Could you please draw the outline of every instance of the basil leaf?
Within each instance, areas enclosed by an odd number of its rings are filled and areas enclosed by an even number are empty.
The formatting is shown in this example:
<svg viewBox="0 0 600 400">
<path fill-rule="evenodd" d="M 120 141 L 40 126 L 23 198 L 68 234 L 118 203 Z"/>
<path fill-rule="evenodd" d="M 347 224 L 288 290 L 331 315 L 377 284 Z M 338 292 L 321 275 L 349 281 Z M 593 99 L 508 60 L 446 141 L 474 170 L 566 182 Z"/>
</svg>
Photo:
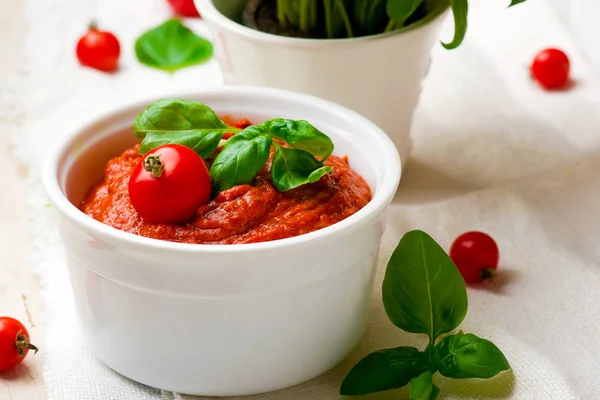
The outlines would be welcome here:
<svg viewBox="0 0 600 400">
<path fill-rule="evenodd" d="M 424 354 L 413 347 L 399 347 L 390 349 L 380 350 L 370 354 L 364 358 L 352 368 L 342 383 L 340 390 L 340 394 L 353 396 L 400 388 L 408 384 L 411 379 L 418 376 L 427 370 L 428 366 Z"/>
<path fill-rule="evenodd" d="M 448 50 L 457 48 L 462 42 L 465 36 L 467 29 L 468 4 L 468 0 L 451 0 L 451 5 L 453 13 L 455 26 L 454 37 L 451 43 L 441 43 Z"/>
<path fill-rule="evenodd" d="M 213 54 L 213 48 L 211 43 L 207 40 L 195 34 L 178 19 L 174 18 L 169 20 L 158 26 L 142 34 L 135 42 L 135 53 L 139 62 L 148 66 L 166 71 L 173 72 L 179 69 L 202 63 L 210 59 Z"/>
<path fill-rule="evenodd" d="M 192 100 L 180 99 L 163 99 L 155 102 L 146 107 L 146 109 L 139 114 L 133 126 L 136 137 L 143 139 L 148 132 L 161 133 L 195 130 L 218 131 L 226 132 L 229 131 L 236 131 L 236 128 L 228 127 L 215 113 L 210 107 Z"/>
<path fill-rule="evenodd" d="M 209 157 L 216 149 L 220 140 L 226 132 L 240 131 L 236 128 L 228 127 L 223 121 L 219 119 L 212 109 L 205 105 L 191 100 L 175 99 L 163 99 L 155 102 L 148 106 L 137 118 L 133 126 L 135 136 L 143 140 L 139 151 L 143 154 L 161 145 L 174 143 L 184 145 L 193 149 L 203 158 Z"/>
<path fill-rule="evenodd" d="M 271 137 L 266 134 L 263 129 L 257 126 L 249 126 L 241 132 L 231 137 L 215 159 L 210 171 L 210 175 L 213 182 L 213 192 L 215 195 L 222 191 L 237 185 L 251 183 L 255 176 L 268 160 L 270 153 L 270 148 L 272 141 Z"/>
<path fill-rule="evenodd" d="M 271 170 L 272 180 L 275 187 L 281 192 L 287 191 L 308 183 L 315 183 L 322 177 L 330 172 L 333 168 L 329 166 L 324 166 L 322 162 L 317 161 L 309 152 L 303 150 L 287 148 L 275 144 L 275 151 L 272 163 Z"/>
<path fill-rule="evenodd" d="M 458 334 L 445 337 L 436 345 L 436 349 L 439 360 L 438 367 L 441 374 L 454 379 L 481 378 L 485 379 L 490 378 L 505 370 L 509 370 L 511 368 L 507 360 L 499 348 L 491 342 L 485 339 L 480 338 L 472 334 Z"/>
<path fill-rule="evenodd" d="M 332 154 L 334 147 L 333 143 L 330 138 L 306 121 L 298 121 L 283 119 L 268 120 L 261 125 L 269 130 L 272 137 L 279 140 L 285 141 L 290 147 L 306 151 L 315 156 L 320 157 L 324 160 Z"/>
<path fill-rule="evenodd" d="M 386 7 L 387 14 L 390 19 L 396 22 L 398 22 L 401 27 L 407 19 L 413 14 L 420 4 L 421 4 L 422 0 L 387 0 Z"/>
<path fill-rule="evenodd" d="M 527 0 L 511 0 L 511 2 L 509 6 L 510 7 L 511 7 L 518 4 L 523 3 Z"/>
<path fill-rule="evenodd" d="M 432 383 L 432 373 L 429 371 L 423 373 L 419 376 L 410 380 L 410 400 L 436 400 L 440 391 L 439 388 Z"/>
<path fill-rule="evenodd" d="M 433 343 L 440 334 L 452 331 L 463 321 L 467 311 L 467 295 L 464 281 L 456 267 L 444 250 L 428 235 L 421 231 L 415 230 L 407 233 L 403 236 L 388 263 L 382 288 L 383 303 L 388 316 L 394 324 L 405 331 L 413 333 L 426 333 Z"/>
<path fill-rule="evenodd" d="M 147 134 L 140 147 L 139 152 L 144 154 L 153 149 L 162 145 L 169 144 L 179 144 L 191 148 L 203 158 L 206 159 L 216 150 L 225 132 L 213 131 L 203 131 L 191 130 L 189 131 L 181 131 L 163 134 L 151 132 Z"/>
</svg>

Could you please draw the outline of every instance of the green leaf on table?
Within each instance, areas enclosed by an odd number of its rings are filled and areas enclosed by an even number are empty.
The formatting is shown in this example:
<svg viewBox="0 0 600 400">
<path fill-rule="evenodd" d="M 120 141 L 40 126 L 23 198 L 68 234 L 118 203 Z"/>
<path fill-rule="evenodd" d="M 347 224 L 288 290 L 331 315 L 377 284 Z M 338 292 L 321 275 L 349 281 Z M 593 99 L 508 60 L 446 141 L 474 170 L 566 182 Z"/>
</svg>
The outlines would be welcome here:
<svg viewBox="0 0 600 400">
<path fill-rule="evenodd" d="M 412 15 L 422 2 L 422 0 L 387 0 L 386 7 L 387 14 L 390 19 L 398 23 L 398 26 L 402 26 L 407 19 Z"/>
<path fill-rule="evenodd" d="M 523 3 L 528 0 L 511 0 L 511 2 L 509 6 L 510 7 L 514 6 L 518 4 Z"/>
<path fill-rule="evenodd" d="M 213 193 L 217 194 L 222 191 L 238 185 L 251 183 L 254 178 L 267 161 L 269 157 L 272 140 L 270 136 L 265 133 L 264 129 L 258 126 L 250 126 L 231 137 L 215 159 L 209 173 L 213 182 Z"/>
<path fill-rule="evenodd" d="M 380 350 L 370 354 L 365 357 L 357 364 L 353 367 L 344 380 L 340 389 L 340 394 L 353 396 L 400 388 L 409 383 L 411 379 L 416 377 L 428 370 L 428 364 L 423 353 L 412 347 L 400 347 L 390 349 Z"/>
<path fill-rule="evenodd" d="M 284 192 L 305 184 L 317 182 L 320 178 L 331 172 L 332 167 L 323 165 L 323 163 L 315 159 L 311 153 L 303 150 L 283 147 L 275 143 L 275 151 L 271 168 L 272 181 L 277 190 Z"/>
<path fill-rule="evenodd" d="M 468 303 L 465 283 L 453 262 L 443 249 L 425 232 L 415 230 L 405 234 L 389 260 L 382 288 L 383 303 L 388 316 L 395 325 L 407 332 L 428 334 L 432 343 L 440 335 L 451 331 L 457 327 L 465 317 Z"/>
<path fill-rule="evenodd" d="M 178 18 L 173 18 L 168 20 L 162 24 L 142 34 L 135 42 L 135 53 L 137 58 L 141 63 L 151 67 L 171 72 L 183 68 L 202 63 L 210 59 L 213 54 L 213 48 L 211 43 L 207 40 L 195 34 L 188 28 Z"/>
<path fill-rule="evenodd" d="M 457 48 L 462 42 L 466 34 L 467 28 L 468 6 L 468 0 L 451 0 L 451 5 L 454 18 L 454 22 L 455 26 L 454 35 L 452 42 L 448 43 L 441 43 L 448 50 Z"/>
<path fill-rule="evenodd" d="M 489 341 L 478 337 L 472 334 L 458 334 L 445 337 L 436 345 L 437 356 L 439 360 L 438 367 L 440 373 L 445 376 L 456 379 L 477 378 L 487 379 L 492 377 L 503 371 L 508 370 L 511 368 L 507 360 L 501 351 L 496 345 Z"/>
<path fill-rule="evenodd" d="M 268 129 L 273 138 L 284 141 L 291 147 L 296 149 L 305 150 L 314 156 L 319 157 L 324 160 L 331 155 L 334 149 L 334 145 L 330 138 L 306 121 L 300 120 L 298 121 L 279 118 L 267 121 L 261 125 Z"/>
<path fill-rule="evenodd" d="M 438 387 L 433 384 L 432 379 L 432 374 L 429 370 L 416 377 L 410 380 L 410 400 L 436 400 L 440 391 Z"/>
<path fill-rule="evenodd" d="M 225 133 L 239 131 L 237 128 L 228 127 L 214 112 L 210 107 L 195 101 L 180 99 L 163 99 L 155 102 L 148 106 L 137 118 L 133 126 L 136 137 L 143 139 L 139 152 L 144 154 L 160 145 L 176 143 L 192 148 L 203 158 L 209 157 L 216 149 L 221 139 Z"/>
</svg>

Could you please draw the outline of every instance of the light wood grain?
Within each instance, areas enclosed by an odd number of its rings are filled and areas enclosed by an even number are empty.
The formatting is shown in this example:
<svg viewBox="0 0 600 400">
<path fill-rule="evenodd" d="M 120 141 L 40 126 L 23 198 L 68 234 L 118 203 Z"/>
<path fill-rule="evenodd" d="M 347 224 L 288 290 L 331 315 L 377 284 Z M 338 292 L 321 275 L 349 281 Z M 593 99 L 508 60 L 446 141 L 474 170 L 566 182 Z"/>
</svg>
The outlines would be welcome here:
<svg viewBox="0 0 600 400">
<path fill-rule="evenodd" d="M 18 319 L 24 323 L 29 331 L 33 341 L 42 350 L 35 355 L 30 354 L 23 363 L 13 370 L 0 374 L 0 400 L 46 400 L 42 375 L 42 362 L 44 350 L 42 330 L 42 305 L 37 282 L 30 269 L 27 256 L 28 247 L 24 185 L 27 172 L 25 167 L 16 163 L 11 154 L 10 135 L 14 133 L 16 127 L 6 119 L 0 117 L 0 157 L 2 168 L 0 175 L 0 237 L 0 315 L 7 315 Z M 0 75 L 0 79 L 6 79 L 20 67 L 18 62 L 17 51 L 22 42 L 20 33 L 22 25 L 22 1 L 0 0 Z"/>
</svg>

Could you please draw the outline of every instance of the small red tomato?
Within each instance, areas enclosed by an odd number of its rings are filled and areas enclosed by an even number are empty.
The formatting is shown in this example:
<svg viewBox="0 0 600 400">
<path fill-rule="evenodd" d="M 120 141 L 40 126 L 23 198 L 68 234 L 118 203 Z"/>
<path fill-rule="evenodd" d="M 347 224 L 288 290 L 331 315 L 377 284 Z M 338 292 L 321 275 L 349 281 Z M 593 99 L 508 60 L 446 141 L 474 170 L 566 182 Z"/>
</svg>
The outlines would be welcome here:
<svg viewBox="0 0 600 400">
<path fill-rule="evenodd" d="M 149 151 L 135 168 L 130 178 L 128 188 L 131 202 L 136 211 L 144 220 L 154 223 L 183 223 L 194 217 L 199 206 L 209 202 L 212 188 L 212 184 L 207 166 L 202 158 L 190 148 L 176 144 L 167 144 Z"/>
<path fill-rule="evenodd" d="M 482 232 L 476 231 L 471 231 L 461 235 L 456 239 L 452 245 L 449 253 L 450 257 L 454 262 L 466 283 L 477 283 L 494 278 L 498 266 L 499 258 L 499 251 L 496 242 L 488 235 Z"/>
<path fill-rule="evenodd" d="M 200 16 L 194 4 L 194 0 L 168 0 L 169 3 L 174 12 L 179 15 L 185 17 L 200 17 Z"/>
<path fill-rule="evenodd" d="M 569 78 L 570 64 L 568 56 L 561 50 L 553 48 L 549 48 L 544 50 L 537 54 L 530 68 L 532 76 L 537 82 L 546 89 L 556 89 L 564 86 L 567 82 Z"/>
<path fill-rule="evenodd" d="M 4 371 L 12 368 L 21 363 L 30 350 L 38 351 L 37 347 L 33 345 L 29 342 L 30 338 L 29 333 L 22 323 L 15 319 L 10 317 L 0 317 L 0 371 Z"/>
<path fill-rule="evenodd" d="M 120 45 L 118 40 L 112 33 L 98 30 L 95 24 L 91 23 L 88 32 L 79 39 L 76 50 L 77 57 L 81 65 L 87 66 L 105 72 L 111 72 L 117 69 L 120 52 Z"/>
</svg>

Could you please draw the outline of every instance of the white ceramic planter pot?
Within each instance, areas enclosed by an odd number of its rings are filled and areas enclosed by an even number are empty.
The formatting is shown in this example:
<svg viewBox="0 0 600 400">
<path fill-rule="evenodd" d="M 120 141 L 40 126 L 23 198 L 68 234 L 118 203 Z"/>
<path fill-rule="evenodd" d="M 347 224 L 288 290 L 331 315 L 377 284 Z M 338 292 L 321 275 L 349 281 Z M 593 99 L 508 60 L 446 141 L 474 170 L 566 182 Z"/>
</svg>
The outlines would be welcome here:
<svg viewBox="0 0 600 400">
<path fill-rule="evenodd" d="M 393 198 L 400 179 L 400 161 L 391 141 L 376 125 L 346 108 L 306 95 L 261 88 L 221 87 L 172 97 L 195 99 L 209 105 L 219 114 L 238 118 L 247 117 L 256 123 L 275 117 L 306 119 L 330 136 L 335 144 L 335 154 L 348 155 L 352 167 L 366 179 L 373 191 L 373 199 L 361 210 L 341 222 L 312 233 L 272 242 L 236 245 L 193 245 L 150 239 L 120 231 L 90 218 L 77 208 L 88 191 L 102 178 L 107 161 L 135 143 L 131 125 L 137 115 L 154 99 L 128 106 L 106 115 L 67 135 L 52 152 L 44 170 L 44 183 L 51 203 L 58 213 L 59 230 L 66 247 L 68 267 L 80 322 L 91 349 L 109 367 L 132 379 L 150 386 L 181 393 L 210 396 L 247 395 L 289 387 L 317 376 L 340 362 L 358 342 L 366 326 L 384 210 Z"/>
<path fill-rule="evenodd" d="M 195 0 L 196 5 L 214 34 L 215 52 L 222 67 L 226 83 L 235 84 L 264 86 L 303 92 L 342 104 L 364 115 L 380 126 L 392 138 L 404 164 L 411 149 L 410 131 L 413 112 L 417 104 L 421 90 L 421 81 L 428 71 L 431 50 L 438 36 L 446 11 L 442 9 L 417 27 L 404 31 L 352 39 L 320 40 L 292 38 L 263 33 L 246 27 L 236 22 L 247 0 Z"/>
</svg>

